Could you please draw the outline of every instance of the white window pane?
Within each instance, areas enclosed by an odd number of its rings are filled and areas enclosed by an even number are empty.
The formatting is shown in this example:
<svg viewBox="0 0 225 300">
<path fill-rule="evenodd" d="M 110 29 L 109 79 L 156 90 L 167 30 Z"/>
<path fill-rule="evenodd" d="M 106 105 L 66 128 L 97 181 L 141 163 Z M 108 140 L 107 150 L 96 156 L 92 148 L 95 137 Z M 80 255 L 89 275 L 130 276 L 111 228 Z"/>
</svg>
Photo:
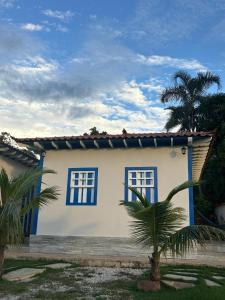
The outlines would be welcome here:
<svg viewBox="0 0 225 300">
<path fill-rule="evenodd" d="M 145 196 L 146 196 L 146 188 L 142 188 L 142 195 Z"/>
<path fill-rule="evenodd" d="M 74 201 L 74 188 L 71 188 L 70 193 L 70 203 L 73 203 Z"/>
<path fill-rule="evenodd" d="M 95 202 L 94 201 L 94 188 L 92 188 L 91 191 L 91 203 Z"/>
<path fill-rule="evenodd" d="M 155 197 L 154 193 L 155 195 L 154 191 L 154 188 L 151 188 L 151 202 L 154 202 Z"/>
<path fill-rule="evenodd" d="M 129 188 L 128 193 L 128 201 L 132 201 L 132 192 Z"/>
<path fill-rule="evenodd" d="M 85 203 L 87 202 L 87 188 L 83 188 L 83 193 L 82 202 Z"/>
<path fill-rule="evenodd" d="M 82 188 L 79 188 L 78 193 L 78 203 L 82 203 Z"/>
<path fill-rule="evenodd" d="M 147 197 L 151 196 L 151 199 L 154 199 L 154 170 L 148 169 L 150 170 L 137 170 L 128 171 L 128 185 L 135 188 L 144 196 L 146 196 L 146 192 L 148 188 L 148 195 Z M 131 195 L 134 193 L 129 190 L 128 191 L 128 201 L 132 201 L 133 198 L 134 200 L 134 196 Z M 149 193 L 150 191 L 150 195 Z"/>
<path fill-rule="evenodd" d="M 85 204 L 94 203 L 95 201 L 95 190 L 97 187 L 95 186 L 96 182 L 95 176 L 96 172 L 94 171 L 85 171 L 79 170 L 81 171 L 71 171 L 70 176 L 70 196 L 69 201 L 72 205 L 72 203 Z"/>
</svg>

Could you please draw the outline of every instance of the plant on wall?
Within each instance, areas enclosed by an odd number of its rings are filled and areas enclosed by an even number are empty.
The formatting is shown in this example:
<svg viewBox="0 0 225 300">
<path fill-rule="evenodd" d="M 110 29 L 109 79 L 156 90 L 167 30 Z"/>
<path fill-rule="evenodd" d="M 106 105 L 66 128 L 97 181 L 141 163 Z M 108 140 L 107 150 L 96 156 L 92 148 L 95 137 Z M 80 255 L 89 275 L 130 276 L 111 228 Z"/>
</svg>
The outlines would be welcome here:
<svg viewBox="0 0 225 300">
<path fill-rule="evenodd" d="M 139 287 L 151 290 L 160 290 L 160 259 L 161 255 L 170 252 L 174 255 L 183 255 L 187 252 L 190 251 L 198 244 L 202 246 L 209 240 L 220 240 L 225 238 L 225 233 L 224 231 L 211 226 L 201 225 L 191 225 L 182 228 L 183 223 L 186 219 L 184 209 L 180 207 L 173 207 L 172 198 L 179 192 L 188 188 L 199 185 L 199 182 L 187 181 L 172 190 L 164 201 L 154 203 L 150 203 L 147 198 L 135 189 L 130 187 L 129 189 L 136 194 L 138 201 L 130 202 L 121 201 L 120 205 L 124 205 L 129 215 L 134 219 L 131 224 L 131 235 L 135 243 L 144 247 L 151 249 L 152 253 L 149 257 L 149 261 L 151 266 L 150 279 L 149 281 L 139 283 Z"/>
<path fill-rule="evenodd" d="M 22 203 L 23 199 L 29 192 L 34 186 L 36 186 L 41 176 L 45 174 L 54 173 L 54 171 L 48 170 L 42 170 L 39 168 L 34 168 L 26 171 L 20 175 L 16 177 L 9 177 L 4 169 L 1 170 L 0 175 L 0 279 L 3 273 L 4 255 L 5 250 L 7 245 L 17 245 L 21 243 L 23 239 L 23 229 L 21 219 L 24 216 L 31 210 L 42 207 L 48 204 L 53 201 L 57 200 L 59 194 L 57 189 L 55 186 L 51 187 L 47 187 L 38 194 L 34 195 L 32 199 L 26 205 L 22 207 Z"/>
</svg>

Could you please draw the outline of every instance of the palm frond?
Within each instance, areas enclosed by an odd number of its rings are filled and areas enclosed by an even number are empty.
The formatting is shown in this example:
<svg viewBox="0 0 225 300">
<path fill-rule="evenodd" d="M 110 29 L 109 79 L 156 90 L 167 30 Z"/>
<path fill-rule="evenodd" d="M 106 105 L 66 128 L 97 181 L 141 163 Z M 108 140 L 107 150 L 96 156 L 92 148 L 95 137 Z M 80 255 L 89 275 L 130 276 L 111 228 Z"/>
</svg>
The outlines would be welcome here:
<svg viewBox="0 0 225 300">
<path fill-rule="evenodd" d="M 174 101 L 172 100 L 178 101 L 184 103 L 186 100 L 187 102 L 187 94 L 185 88 L 183 86 L 179 85 L 179 86 L 172 87 L 164 89 L 161 94 L 160 97 L 160 101 L 163 103 L 165 103 L 169 101 Z"/>
<path fill-rule="evenodd" d="M 0 174 L 0 207 L 4 204 L 6 200 L 8 195 L 7 194 L 9 189 L 10 181 L 9 183 L 9 178 L 7 174 L 5 169 L 3 168 L 2 167 Z"/>
<path fill-rule="evenodd" d="M 183 190 L 191 187 L 198 186 L 200 185 L 200 182 L 198 181 L 187 181 L 185 182 L 171 190 L 166 199 L 166 201 L 170 201 L 177 193 Z"/>
<path fill-rule="evenodd" d="M 56 173 L 51 170 L 42 170 L 39 168 L 34 168 L 26 171 L 17 177 L 9 177 L 4 169 L 1 170 L 0 175 L 0 190 L 1 194 L 0 217 L 0 245 L 10 245 L 19 243 L 21 240 L 23 235 L 23 231 L 21 219 L 21 216 L 30 210 L 30 209 L 37 208 L 49 203 L 51 201 L 56 200 L 58 195 L 57 191 L 55 187 L 47 188 L 40 193 L 40 194 L 33 198 L 29 204 L 22 208 L 21 207 L 23 198 L 29 193 L 31 193 L 31 191 L 38 181 L 43 174 L 50 173 Z"/>
<path fill-rule="evenodd" d="M 171 106 L 167 108 L 166 109 L 166 110 L 170 110 L 170 113 L 169 118 L 165 126 L 165 129 L 168 131 L 179 125 L 181 126 L 180 130 L 188 130 L 189 128 L 189 121 L 187 111 L 183 106 Z"/>
<path fill-rule="evenodd" d="M 120 201 L 120 205 L 121 205 L 125 206 L 128 213 L 131 217 L 134 217 L 138 211 L 140 211 L 145 208 L 149 207 L 152 205 L 147 198 L 140 193 L 137 189 L 132 187 L 128 187 L 128 189 L 132 191 L 137 197 L 137 199 L 140 201 L 135 201 L 129 202 L 122 200 L 124 201 Z"/>
<path fill-rule="evenodd" d="M 128 215 L 134 218 L 135 218 L 137 213 L 142 210 L 143 210 L 143 206 L 141 202 L 140 201 L 126 202 L 124 200 L 120 201 L 120 205 L 126 206 L 125 207 L 127 211 Z"/>
<path fill-rule="evenodd" d="M 46 169 L 42 170 L 39 168 L 33 168 L 27 170 L 19 176 L 15 177 L 10 180 L 10 185 L 7 189 L 8 192 L 7 199 L 11 201 L 21 201 L 21 197 L 22 199 L 27 193 L 30 190 L 35 186 L 37 185 L 37 183 L 41 176 L 45 174 L 52 174 L 56 173 L 52 170 Z"/>
<path fill-rule="evenodd" d="M 208 241 L 215 240 L 224 240 L 225 238 L 225 231 L 220 229 L 218 229 L 212 226 L 200 225 L 193 225 L 182 228 L 175 233 L 170 236 L 167 242 L 164 246 L 162 250 L 164 252 L 169 250 L 171 251 L 173 255 L 184 255 L 188 252 L 192 250 L 199 244 L 200 246 L 204 246 Z"/>
<path fill-rule="evenodd" d="M 184 210 L 181 208 L 173 208 L 172 203 L 166 201 L 154 203 L 150 206 L 146 208 L 141 209 L 137 202 L 141 202 L 139 201 L 126 205 L 127 210 L 131 217 L 135 219 L 130 225 L 132 230 L 131 236 L 135 243 L 140 244 L 144 247 L 149 247 L 158 245 L 156 247 L 162 246 L 165 240 L 167 240 L 171 233 L 176 231 L 182 224 L 185 218 L 184 214 Z M 131 208 L 131 214 L 129 209 Z"/>
<path fill-rule="evenodd" d="M 16 202 L 10 201 L 6 201 L 0 213 L 0 243 L 1 245 L 12 244 L 16 244 L 20 242 L 21 241 L 22 233 L 22 228 L 20 212 L 20 207 Z"/>
<path fill-rule="evenodd" d="M 150 206 L 151 205 L 149 201 L 146 197 L 142 195 L 143 194 L 136 189 L 137 188 L 129 187 L 129 191 L 130 189 L 137 197 L 145 208 Z"/>
<path fill-rule="evenodd" d="M 182 84 L 186 87 L 188 86 L 188 82 L 190 81 L 191 77 L 187 72 L 183 71 L 179 71 L 175 73 L 173 77 L 175 84 L 179 84 L 179 82 L 180 80 Z"/>
<path fill-rule="evenodd" d="M 171 101 L 178 102 L 183 110 L 181 111 L 175 109 L 175 107 L 169 108 L 171 112 L 170 113 L 169 119 L 166 124 L 165 127 L 167 131 L 179 125 L 181 130 L 195 131 L 199 126 L 200 117 L 199 114 L 199 107 L 202 101 L 202 99 L 206 94 L 207 90 L 213 85 L 217 85 L 219 89 L 221 84 L 219 76 L 216 75 L 210 72 L 202 72 L 198 73 L 196 77 L 192 77 L 187 73 L 183 71 L 178 71 L 173 75 L 174 82 L 174 86 L 164 89 L 160 97 L 161 102 L 165 103 Z"/>
<path fill-rule="evenodd" d="M 26 205 L 21 209 L 21 215 L 25 215 L 27 213 L 31 210 L 38 208 L 38 209 L 44 206 L 49 204 L 51 202 L 57 200 L 59 195 L 59 191 L 57 187 L 55 186 L 51 186 L 53 187 L 49 187 L 41 191 L 39 195 L 37 195 Z"/>
<path fill-rule="evenodd" d="M 219 89 L 221 86 L 221 84 L 220 77 L 210 72 L 199 72 L 197 75 L 196 79 L 196 83 L 198 83 L 198 88 L 203 90 L 207 89 L 214 84 L 216 84 Z"/>
</svg>

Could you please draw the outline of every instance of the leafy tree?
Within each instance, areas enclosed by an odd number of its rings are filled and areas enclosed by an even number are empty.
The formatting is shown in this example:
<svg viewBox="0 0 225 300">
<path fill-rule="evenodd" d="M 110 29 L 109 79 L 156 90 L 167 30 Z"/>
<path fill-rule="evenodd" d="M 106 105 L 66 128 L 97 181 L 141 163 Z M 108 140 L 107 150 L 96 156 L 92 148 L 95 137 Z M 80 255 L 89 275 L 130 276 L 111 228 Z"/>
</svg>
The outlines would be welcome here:
<svg viewBox="0 0 225 300">
<path fill-rule="evenodd" d="M 21 243 L 23 239 L 23 231 L 21 219 L 24 216 L 31 210 L 36 208 L 40 208 L 48 204 L 53 201 L 57 200 L 58 196 L 58 191 L 55 186 L 46 188 L 42 190 L 39 194 L 33 196 L 29 203 L 22 207 L 22 200 L 27 194 L 37 183 L 41 176 L 45 174 L 54 173 L 54 171 L 48 170 L 43 171 L 38 168 L 34 168 L 26 171 L 17 177 L 9 177 L 6 172 L 5 169 L 1 169 L 0 176 L 0 279 L 3 273 L 4 255 L 5 249 L 7 245 L 16 245 Z"/>
<path fill-rule="evenodd" d="M 213 95 L 202 98 L 199 104 L 197 118 L 197 130 L 200 131 L 200 130 L 205 131 L 211 131 L 216 130 L 218 134 L 222 133 L 225 122 L 225 94 L 223 93 Z"/>
<path fill-rule="evenodd" d="M 198 110 L 198 119 L 197 130 L 202 131 L 215 131 L 215 136 L 211 151 L 210 156 L 207 162 L 205 170 L 203 176 L 205 183 L 202 190 L 205 197 L 209 201 L 215 205 L 219 203 L 225 203 L 225 94 L 220 94 L 204 98 L 200 103 Z"/>
<path fill-rule="evenodd" d="M 121 205 L 125 206 L 128 213 L 134 220 L 131 225 L 132 235 L 133 240 L 139 245 L 146 247 L 152 250 L 152 253 L 149 259 L 151 266 L 150 280 L 148 284 L 155 289 L 160 289 L 160 259 L 161 255 L 169 251 L 174 255 L 183 255 L 188 251 L 192 250 L 197 244 L 204 245 L 207 240 L 220 240 L 225 238 L 225 232 L 212 226 L 200 225 L 192 225 L 181 228 L 185 218 L 184 209 L 180 207 L 174 207 L 171 201 L 174 195 L 183 190 L 190 187 L 199 185 L 199 183 L 197 182 L 188 181 L 176 187 L 170 192 L 165 200 L 157 203 L 150 203 L 147 198 L 140 193 L 135 189 L 130 187 L 129 189 L 137 195 L 138 200 L 134 202 L 129 202 L 121 201 Z"/>
<path fill-rule="evenodd" d="M 166 109 L 170 110 L 170 116 L 165 126 L 167 131 L 179 125 L 181 130 L 186 131 L 195 131 L 197 127 L 197 123 L 198 107 L 200 102 L 207 92 L 210 87 L 215 84 L 220 88 L 220 78 L 217 76 L 209 72 L 201 72 L 196 75 L 198 76 L 192 77 L 187 72 L 181 71 L 174 73 L 173 79 L 174 81 L 174 86 L 164 89 L 161 94 L 161 102 L 165 103 L 173 101 L 178 104 L 174 106 L 170 106 Z"/>
<path fill-rule="evenodd" d="M 89 132 L 90 130 L 90 135 L 99 135 L 100 133 L 98 129 L 94 126 L 95 127 L 90 128 L 90 129 Z"/>
<path fill-rule="evenodd" d="M 95 125 L 94 127 L 93 127 L 89 129 L 90 133 L 88 134 L 93 135 L 105 135 L 108 133 L 105 131 L 100 132 Z M 82 134 L 85 135 L 89 135 L 86 133 Z"/>
</svg>

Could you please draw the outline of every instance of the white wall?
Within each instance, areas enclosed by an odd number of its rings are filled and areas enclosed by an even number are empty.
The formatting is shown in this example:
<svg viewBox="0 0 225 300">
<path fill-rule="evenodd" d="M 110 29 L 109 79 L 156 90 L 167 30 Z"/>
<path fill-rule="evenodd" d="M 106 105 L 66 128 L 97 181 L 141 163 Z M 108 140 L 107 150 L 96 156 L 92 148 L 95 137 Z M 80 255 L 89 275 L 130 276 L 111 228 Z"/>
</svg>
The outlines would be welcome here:
<svg viewBox="0 0 225 300">
<path fill-rule="evenodd" d="M 1 155 L 0 156 L 0 169 L 4 168 L 9 176 L 17 176 L 22 172 L 23 172 L 28 168 L 21 164 L 11 159 L 9 159 Z"/>
<path fill-rule="evenodd" d="M 124 199 L 124 195 L 125 167 L 131 167 L 154 166 L 158 168 L 158 197 L 159 201 L 163 200 L 172 188 L 188 179 L 188 162 L 187 155 L 182 155 L 179 147 L 177 148 L 163 147 L 165 148 L 154 148 L 112 149 L 70 150 L 55 150 L 47 151 L 44 163 L 45 167 L 53 169 L 57 172 L 57 175 L 46 175 L 42 180 L 49 185 L 58 185 L 61 190 L 61 195 L 59 200 L 45 208 L 39 212 L 38 229 L 38 234 L 61 235 L 108 236 L 115 236 L 121 237 L 129 235 L 129 219 L 124 207 L 119 206 L 119 201 Z M 66 193 L 68 169 L 74 167 L 98 167 L 98 183 L 97 206 L 66 206 Z M 188 189 L 178 194 L 175 198 L 174 204 L 184 207 L 187 212 L 187 225 L 189 222 L 189 210 Z M 174 151 L 177 153 L 174 158 Z"/>
</svg>

